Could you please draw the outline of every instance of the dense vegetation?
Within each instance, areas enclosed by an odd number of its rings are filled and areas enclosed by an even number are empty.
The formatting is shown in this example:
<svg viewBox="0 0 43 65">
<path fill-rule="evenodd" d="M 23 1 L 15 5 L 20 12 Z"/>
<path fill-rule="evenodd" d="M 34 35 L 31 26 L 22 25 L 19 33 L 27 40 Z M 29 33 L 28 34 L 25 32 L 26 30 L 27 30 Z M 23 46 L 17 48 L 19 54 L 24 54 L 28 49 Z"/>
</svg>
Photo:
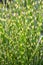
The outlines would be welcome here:
<svg viewBox="0 0 43 65">
<path fill-rule="evenodd" d="M 43 36 L 40 42 L 38 48 L 37 46 L 39 38 L 40 40 L 41 33 L 40 32 L 42 28 L 41 27 L 43 20 L 43 0 L 25 0 L 27 1 L 23 0 L 15 0 L 15 1 L 10 3 L 9 1 L 8 5 L 9 3 L 9 8 L 8 8 L 3 4 L 0 3 L 0 65 L 43 65 Z"/>
</svg>

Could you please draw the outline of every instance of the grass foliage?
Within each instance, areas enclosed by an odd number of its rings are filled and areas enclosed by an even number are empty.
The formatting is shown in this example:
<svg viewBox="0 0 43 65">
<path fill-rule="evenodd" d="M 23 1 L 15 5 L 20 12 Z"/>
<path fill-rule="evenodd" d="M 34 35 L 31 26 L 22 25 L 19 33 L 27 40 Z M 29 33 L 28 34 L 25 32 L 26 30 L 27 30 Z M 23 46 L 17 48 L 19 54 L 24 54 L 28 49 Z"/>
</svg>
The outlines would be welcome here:
<svg viewBox="0 0 43 65">
<path fill-rule="evenodd" d="M 36 52 L 32 58 L 31 57 L 33 54 L 35 50 L 36 46 L 38 43 L 39 38 L 41 33 L 40 34 L 41 29 L 41 27 L 43 20 L 43 16 L 42 18 L 43 14 L 43 0 L 26 0 L 26 4 L 25 5 L 25 0 L 16 0 L 10 4 L 9 2 L 9 8 L 7 9 L 5 5 L 0 4 L 0 65 L 43 65 L 43 48 L 42 48 L 43 46 L 42 42 L 43 44 L 43 38 L 42 38 L 38 48 Z"/>
</svg>

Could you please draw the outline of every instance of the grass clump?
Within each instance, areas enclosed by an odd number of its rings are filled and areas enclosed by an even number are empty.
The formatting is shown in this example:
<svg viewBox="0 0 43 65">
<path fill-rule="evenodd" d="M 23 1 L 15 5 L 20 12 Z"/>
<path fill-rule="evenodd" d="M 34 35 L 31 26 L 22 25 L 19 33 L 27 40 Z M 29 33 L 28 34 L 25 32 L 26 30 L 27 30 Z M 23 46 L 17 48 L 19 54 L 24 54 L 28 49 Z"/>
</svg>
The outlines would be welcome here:
<svg viewBox="0 0 43 65">
<path fill-rule="evenodd" d="M 42 4 L 43 1 L 39 0 L 41 1 L 28 0 L 30 1 L 27 0 L 26 2 L 26 6 L 24 6 L 25 1 L 24 0 L 22 1 L 19 0 L 19 1 L 16 0 L 13 4 L 13 1 L 10 5 L 9 3 L 9 8 L 8 9 L 4 6 L 2 4 L 2 7 L 0 7 L 0 65 L 36 65 L 34 64 L 39 65 L 43 65 L 43 60 L 42 55 L 43 57 L 43 52 L 40 51 L 43 51 L 42 46 L 43 48 L 42 42 L 43 44 L 43 37 L 40 43 L 39 48 L 38 48 L 36 53 L 35 54 L 32 58 L 31 57 L 34 52 L 36 48 L 37 43 L 38 45 L 38 40 L 40 36 L 41 27 L 43 18 L 42 19 L 43 8 L 42 10 L 43 2 Z M 31 59 L 31 61 L 29 60 Z"/>
</svg>

